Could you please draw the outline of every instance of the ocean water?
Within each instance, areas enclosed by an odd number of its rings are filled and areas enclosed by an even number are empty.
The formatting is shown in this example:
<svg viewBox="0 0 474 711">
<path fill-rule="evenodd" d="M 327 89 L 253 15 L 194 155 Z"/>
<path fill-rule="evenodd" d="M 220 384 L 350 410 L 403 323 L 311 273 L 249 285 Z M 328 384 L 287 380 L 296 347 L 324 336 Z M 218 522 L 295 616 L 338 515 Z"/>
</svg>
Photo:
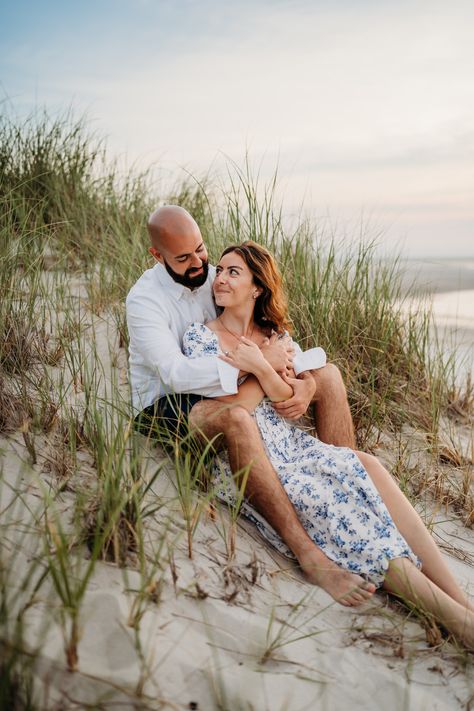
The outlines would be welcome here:
<svg viewBox="0 0 474 711">
<path fill-rule="evenodd" d="M 454 351 L 456 352 L 456 376 L 460 385 L 470 373 L 474 380 L 474 259 L 454 259 L 439 260 L 401 260 L 400 267 L 402 281 L 408 294 L 407 306 L 419 304 L 420 300 L 430 303 L 437 328 L 438 337 L 442 339 L 447 355 Z"/>
<path fill-rule="evenodd" d="M 402 278 L 402 282 L 406 290 L 415 293 L 432 293 L 470 291 L 474 290 L 474 258 L 459 258 L 444 259 L 400 259 L 400 271 Z"/>
</svg>

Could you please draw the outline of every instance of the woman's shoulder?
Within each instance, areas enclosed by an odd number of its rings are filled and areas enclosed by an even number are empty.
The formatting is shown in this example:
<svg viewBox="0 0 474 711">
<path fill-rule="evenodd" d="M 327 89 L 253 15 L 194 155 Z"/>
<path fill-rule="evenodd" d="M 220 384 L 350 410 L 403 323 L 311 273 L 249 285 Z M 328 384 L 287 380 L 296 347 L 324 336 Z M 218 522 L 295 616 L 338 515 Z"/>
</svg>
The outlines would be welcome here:
<svg viewBox="0 0 474 711">
<path fill-rule="evenodd" d="M 197 347 L 201 348 L 206 345 L 206 352 L 210 352 L 209 347 L 213 352 L 217 352 L 218 341 L 215 334 L 206 324 L 199 322 L 192 322 L 187 328 L 183 337 L 183 350 L 187 356 L 190 351 L 195 351 Z"/>
<path fill-rule="evenodd" d="M 186 328 L 185 335 L 191 334 L 190 335 L 210 336 L 214 336 L 214 331 L 209 327 L 208 323 L 197 322 L 193 322 Z"/>
</svg>

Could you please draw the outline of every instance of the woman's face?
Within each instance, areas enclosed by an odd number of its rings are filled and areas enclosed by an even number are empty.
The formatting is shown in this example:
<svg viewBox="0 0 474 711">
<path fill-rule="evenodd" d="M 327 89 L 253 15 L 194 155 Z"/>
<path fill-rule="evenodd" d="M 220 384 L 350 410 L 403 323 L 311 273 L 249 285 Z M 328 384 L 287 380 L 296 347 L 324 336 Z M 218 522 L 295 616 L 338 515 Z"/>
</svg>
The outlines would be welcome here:
<svg viewBox="0 0 474 711">
<path fill-rule="evenodd" d="M 213 286 L 214 297 L 217 305 L 223 308 L 230 306 L 239 306 L 249 302 L 254 303 L 256 297 L 262 291 L 254 283 L 252 273 L 241 256 L 235 252 L 231 252 L 224 255 L 219 262 L 216 268 L 216 276 Z"/>
</svg>

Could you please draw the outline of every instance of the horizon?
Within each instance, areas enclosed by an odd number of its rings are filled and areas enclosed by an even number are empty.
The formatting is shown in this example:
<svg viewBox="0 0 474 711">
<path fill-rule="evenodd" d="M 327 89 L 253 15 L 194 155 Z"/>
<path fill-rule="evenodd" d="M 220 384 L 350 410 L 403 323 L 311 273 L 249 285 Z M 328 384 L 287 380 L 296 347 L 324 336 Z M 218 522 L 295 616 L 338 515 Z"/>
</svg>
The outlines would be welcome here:
<svg viewBox="0 0 474 711">
<path fill-rule="evenodd" d="M 285 210 L 290 217 L 304 205 L 312 220 L 355 238 L 358 226 L 374 228 L 385 250 L 400 249 L 407 258 L 424 259 L 474 258 L 474 93 L 472 89 L 474 54 L 470 30 L 474 20 L 474 6 L 465 0 L 450 8 L 439 2 L 375 3 L 365 0 L 357 4 L 346 1 L 336 8 L 329 3 L 304 0 L 238 0 L 229 7 L 214 0 L 159 0 L 102 0 L 71 7 L 49 0 L 39 6 L 23 1 L 6 0 L 0 32 L 3 103 L 21 118 L 42 107 L 52 116 L 71 106 L 75 114 L 88 116 L 99 135 L 106 135 L 110 153 L 141 169 L 158 164 L 164 185 L 189 172 L 198 176 L 211 169 L 225 175 L 227 159 L 242 164 L 247 150 L 263 181 L 269 181 L 277 165 Z"/>
</svg>

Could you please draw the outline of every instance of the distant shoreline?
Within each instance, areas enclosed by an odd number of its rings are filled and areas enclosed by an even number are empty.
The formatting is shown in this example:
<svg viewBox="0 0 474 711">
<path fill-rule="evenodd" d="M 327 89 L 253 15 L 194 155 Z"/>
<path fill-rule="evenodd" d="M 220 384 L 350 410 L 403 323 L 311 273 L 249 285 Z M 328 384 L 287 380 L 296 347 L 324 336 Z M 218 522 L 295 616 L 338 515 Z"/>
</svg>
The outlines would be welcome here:
<svg viewBox="0 0 474 711">
<path fill-rule="evenodd" d="M 474 290 L 474 258 L 453 257 L 453 258 L 440 259 L 428 258 L 424 259 L 418 258 L 401 258 L 399 262 L 399 270 L 403 289 L 408 293 L 426 294 L 431 293 L 456 292 L 470 290 Z"/>
<path fill-rule="evenodd" d="M 457 381 L 461 384 L 469 373 L 474 379 L 474 258 L 451 257 L 453 258 L 400 258 L 398 265 L 402 288 L 407 298 L 407 306 L 421 302 L 430 303 L 437 330 L 437 337 L 445 344 L 446 354 L 456 352 Z"/>
</svg>

